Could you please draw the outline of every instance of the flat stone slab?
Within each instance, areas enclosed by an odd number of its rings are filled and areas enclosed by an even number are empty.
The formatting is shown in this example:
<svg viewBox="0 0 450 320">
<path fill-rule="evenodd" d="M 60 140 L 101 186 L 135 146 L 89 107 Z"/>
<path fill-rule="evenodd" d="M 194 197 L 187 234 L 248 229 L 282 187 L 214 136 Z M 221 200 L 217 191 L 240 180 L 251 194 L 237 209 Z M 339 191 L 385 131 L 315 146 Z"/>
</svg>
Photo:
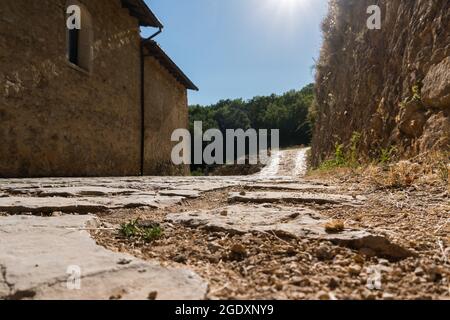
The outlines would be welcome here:
<svg viewBox="0 0 450 320">
<path fill-rule="evenodd" d="M 129 191 L 143 192 L 162 190 L 182 189 L 187 190 L 208 191 L 236 185 L 243 181 L 255 179 L 251 177 L 113 177 L 111 178 L 44 178 L 22 179 L 0 179 L 0 192 L 13 193 L 35 192 L 36 193 L 42 192 L 48 189 L 74 192 L 81 191 L 91 191 L 105 194 L 126 192 Z M 69 188 L 65 190 L 60 188 Z"/>
<path fill-rule="evenodd" d="M 68 213 L 75 213 L 84 214 L 124 208 L 151 207 L 152 208 L 163 208 L 181 202 L 184 198 L 174 196 L 168 197 L 149 194 L 149 195 L 142 194 L 142 195 L 104 197 L 79 197 L 75 198 L 65 197 L 20 197 L 16 196 L 3 198 L 0 198 L 0 212 L 15 213 L 13 214 L 24 213 L 51 213 L 57 211 Z"/>
<path fill-rule="evenodd" d="M 0 218 L 0 299 L 146 299 L 156 295 L 156 299 L 204 299 L 209 286 L 198 275 L 189 270 L 163 267 L 156 263 L 146 262 L 126 254 L 112 252 L 97 245 L 86 229 L 96 227 L 97 221 L 93 216 L 65 216 L 44 218 L 31 216 L 10 216 Z M 77 287 L 78 275 L 80 280 L 78 290 Z"/>
<path fill-rule="evenodd" d="M 193 227 L 200 227 L 212 230 L 234 233 L 267 232 L 287 236 L 331 241 L 336 244 L 358 249 L 367 248 L 372 250 L 379 255 L 393 260 L 407 258 L 411 253 L 399 246 L 391 243 L 388 239 L 365 230 L 346 229 L 342 232 L 330 234 L 325 231 L 325 224 L 329 221 L 313 210 L 306 208 L 294 208 L 283 206 L 253 205 L 233 205 L 226 207 L 210 210 L 176 213 L 167 215 L 167 221 Z"/>
<path fill-rule="evenodd" d="M 132 177 L 92 178 L 47 178 L 25 179 L 0 179 L 0 212 L 17 214 L 22 213 L 51 213 L 56 211 L 68 213 L 76 213 L 85 214 L 117 209 L 140 207 L 163 208 L 176 204 L 187 198 L 193 199 L 199 197 L 202 193 L 221 189 L 229 187 L 260 183 L 265 184 L 273 184 L 293 182 L 287 178 L 273 177 L 264 178 L 253 176 L 241 176 L 239 177 Z"/>
<path fill-rule="evenodd" d="M 336 187 L 317 184 L 307 183 L 280 183 L 276 184 L 272 183 L 262 183 L 258 184 L 251 184 L 247 185 L 248 188 L 261 189 L 285 190 L 303 191 L 306 190 L 334 190 L 337 188 Z"/>
<path fill-rule="evenodd" d="M 181 190 L 163 190 L 158 192 L 160 195 L 173 197 L 174 196 L 183 197 L 192 199 L 200 197 L 201 192 L 194 190 L 185 190 L 179 189 Z"/>
<path fill-rule="evenodd" d="M 295 203 L 306 203 L 329 204 L 361 205 L 366 198 L 359 196 L 355 197 L 344 195 L 314 193 L 300 192 L 282 192 L 270 191 L 268 192 L 249 192 L 241 193 L 235 192 L 229 193 L 229 202 L 270 203 L 286 202 Z"/>
<path fill-rule="evenodd" d="M 56 186 L 56 187 L 22 188 L 13 189 L 9 189 L 8 192 L 13 195 L 22 195 L 44 197 L 53 197 L 57 196 L 64 197 L 75 197 L 98 196 L 105 196 L 128 195 L 138 194 L 142 193 L 141 190 L 136 189 L 122 188 L 107 187 L 95 186 L 87 186 L 65 187 Z M 156 193 L 147 191 L 146 190 L 146 194 L 154 194 Z"/>
<path fill-rule="evenodd" d="M 80 191 L 89 192 L 89 191 L 109 194 L 116 192 L 133 190 L 147 193 L 151 191 L 166 190 L 193 190 L 203 192 L 217 190 L 242 184 L 255 183 L 271 183 L 294 182 L 293 178 L 283 177 L 236 176 L 230 177 L 223 176 L 217 177 L 208 176 L 206 177 L 126 177 L 98 178 L 43 178 L 21 179 L 0 179 L 0 192 L 11 194 L 17 193 L 32 192 L 38 193 L 55 190 L 75 192 Z M 60 189 L 62 188 L 72 188 L 70 189 Z"/>
</svg>

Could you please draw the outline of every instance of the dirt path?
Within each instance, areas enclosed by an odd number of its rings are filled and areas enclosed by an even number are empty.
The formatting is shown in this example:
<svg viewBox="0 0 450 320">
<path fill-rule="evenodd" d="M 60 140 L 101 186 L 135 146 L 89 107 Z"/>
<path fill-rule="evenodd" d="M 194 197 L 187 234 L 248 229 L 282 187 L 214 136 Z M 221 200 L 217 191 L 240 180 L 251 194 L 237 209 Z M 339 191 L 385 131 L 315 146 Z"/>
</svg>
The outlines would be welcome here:
<svg viewBox="0 0 450 320">
<path fill-rule="evenodd" d="M 43 215 L 41 225 L 55 217 L 64 219 L 65 213 L 78 214 L 95 213 L 100 223 L 88 230 L 99 245 L 105 247 L 107 252 L 133 256 L 137 263 L 155 263 L 165 270 L 147 274 L 151 277 L 161 272 L 169 273 L 179 270 L 180 284 L 187 269 L 202 279 L 209 289 L 196 279 L 191 285 L 197 293 L 209 299 L 382 299 L 421 298 L 450 299 L 449 249 L 449 196 L 445 186 L 428 186 L 394 190 L 379 190 L 363 183 L 348 182 L 334 183 L 330 181 L 305 177 L 307 149 L 291 149 L 275 154 L 270 164 L 258 175 L 242 177 L 173 177 L 5 180 L 0 182 L 0 209 L 5 215 L 32 212 L 36 215 Z M 104 293 L 114 298 L 176 298 L 176 285 L 166 287 L 159 281 L 157 292 L 146 293 L 144 288 L 135 291 L 129 281 L 114 282 L 113 287 L 104 284 Z M 161 234 L 151 239 L 135 234 L 125 235 L 119 231 L 125 224 L 145 230 L 158 228 Z M 51 258 L 60 265 L 75 264 L 83 255 L 74 255 L 69 262 L 64 254 L 55 251 Z M 33 285 L 39 294 L 36 298 L 46 297 L 52 293 L 46 289 L 46 280 L 39 284 L 22 283 L 22 292 Z M 20 261 L 8 261 L 0 251 L 0 265 L 15 264 L 34 259 L 31 253 L 24 251 Z M 11 222 L 0 217 L 0 246 L 7 246 L 4 229 L 11 228 Z M 36 246 L 48 240 L 45 233 L 34 230 Z M 4 279 L 6 291 L 11 292 L 12 279 Z M 96 287 L 102 287 L 102 281 L 88 277 L 85 281 L 94 281 Z M 98 252 L 93 247 L 93 259 Z M 20 279 L 20 272 L 14 276 Z"/>
<path fill-rule="evenodd" d="M 272 156 L 271 160 L 266 167 L 262 169 L 260 173 L 256 174 L 259 178 L 277 177 L 276 176 L 293 178 L 294 177 L 301 177 L 305 175 L 307 167 L 306 163 L 307 155 L 309 148 L 304 148 L 302 149 L 291 149 L 280 151 L 276 151 Z"/>
</svg>

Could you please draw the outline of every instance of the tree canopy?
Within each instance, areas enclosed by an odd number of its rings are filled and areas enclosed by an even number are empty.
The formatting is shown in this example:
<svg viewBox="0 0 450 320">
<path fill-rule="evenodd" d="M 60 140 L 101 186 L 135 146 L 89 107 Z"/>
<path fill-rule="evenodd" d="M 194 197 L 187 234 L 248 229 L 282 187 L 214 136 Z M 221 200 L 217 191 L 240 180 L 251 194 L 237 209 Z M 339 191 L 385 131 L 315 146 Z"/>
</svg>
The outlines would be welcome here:
<svg viewBox="0 0 450 320">
<path fill-rule="evenodd" d="M 313 101 L 313 84 L 309 84 L 300 90 L 292 90 L 280 95 L 258 96 L 246 101 L 242 99 L 226 100 L 222 100 L 215 104 L 206 106 L 194 105 L 189 107 L 190 125 L 191 132 L 193 132 L 194 121 L 203 121 L 203 131 L 213 128 L 220 129 L 224 134 L 226 129 L 247 129 L 252 128 L 257 130 L 262 129 L 280 129 L 280 147 L 286 147 L 296 145 L 308 145 L 311 141 L 311 125 L 308 111 Z"/>
</svg>

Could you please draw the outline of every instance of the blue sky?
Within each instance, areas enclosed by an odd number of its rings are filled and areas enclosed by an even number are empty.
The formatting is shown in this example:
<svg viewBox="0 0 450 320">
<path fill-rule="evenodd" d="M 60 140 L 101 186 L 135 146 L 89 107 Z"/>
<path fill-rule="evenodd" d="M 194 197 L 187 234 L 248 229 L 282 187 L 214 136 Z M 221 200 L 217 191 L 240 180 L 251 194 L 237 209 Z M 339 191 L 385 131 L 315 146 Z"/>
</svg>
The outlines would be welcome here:
<svg viewBox="0 0 450 320">
<path fill-rule="evenodd" d="M 268 95 L 272 93 L 282 93 L 291 89 L 298 89 L 313 81 L 311 67 L 318 56 L 322 38 L 319 26 L 327 11 L 327 0 L 145 0 L 165 26 L 163 33 L 155 39 L 162 47 L 200 89 L 200 92 L 189 92 L 189 104 L 211 104 L 225 98 L 241 98 L 248 99 L 258 95 Z M 143 32 L 143 36 L 148 36 L 156 30 L 147 27 Z"/>
</svg>

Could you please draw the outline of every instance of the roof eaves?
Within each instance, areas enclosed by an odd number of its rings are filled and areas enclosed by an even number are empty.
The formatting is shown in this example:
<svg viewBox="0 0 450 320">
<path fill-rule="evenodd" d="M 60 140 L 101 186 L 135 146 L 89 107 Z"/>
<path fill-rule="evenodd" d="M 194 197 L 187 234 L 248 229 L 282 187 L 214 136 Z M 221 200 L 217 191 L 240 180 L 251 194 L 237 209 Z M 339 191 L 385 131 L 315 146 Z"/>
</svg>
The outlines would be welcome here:
<svg viewBox="0 0 450 320">
<path fill-rule="evenodd" d="M 123 6 L 129 9 L 130 14 L 138 19 L 141 26 L 148 27 L 163 28 L 163 25 L 143 0 L 121 0 Z"/>
<path fill-rule="evenodd" d="M 176 79 L 188 89 L 196 91 L 199 91 L 199 89 L 185 74 L 175 63 L 163 50 L 155 41 L 151 40 L 143 40 L 143 45 L 148 49 L 149 55 L 157 59 Z"/>
</svg>

